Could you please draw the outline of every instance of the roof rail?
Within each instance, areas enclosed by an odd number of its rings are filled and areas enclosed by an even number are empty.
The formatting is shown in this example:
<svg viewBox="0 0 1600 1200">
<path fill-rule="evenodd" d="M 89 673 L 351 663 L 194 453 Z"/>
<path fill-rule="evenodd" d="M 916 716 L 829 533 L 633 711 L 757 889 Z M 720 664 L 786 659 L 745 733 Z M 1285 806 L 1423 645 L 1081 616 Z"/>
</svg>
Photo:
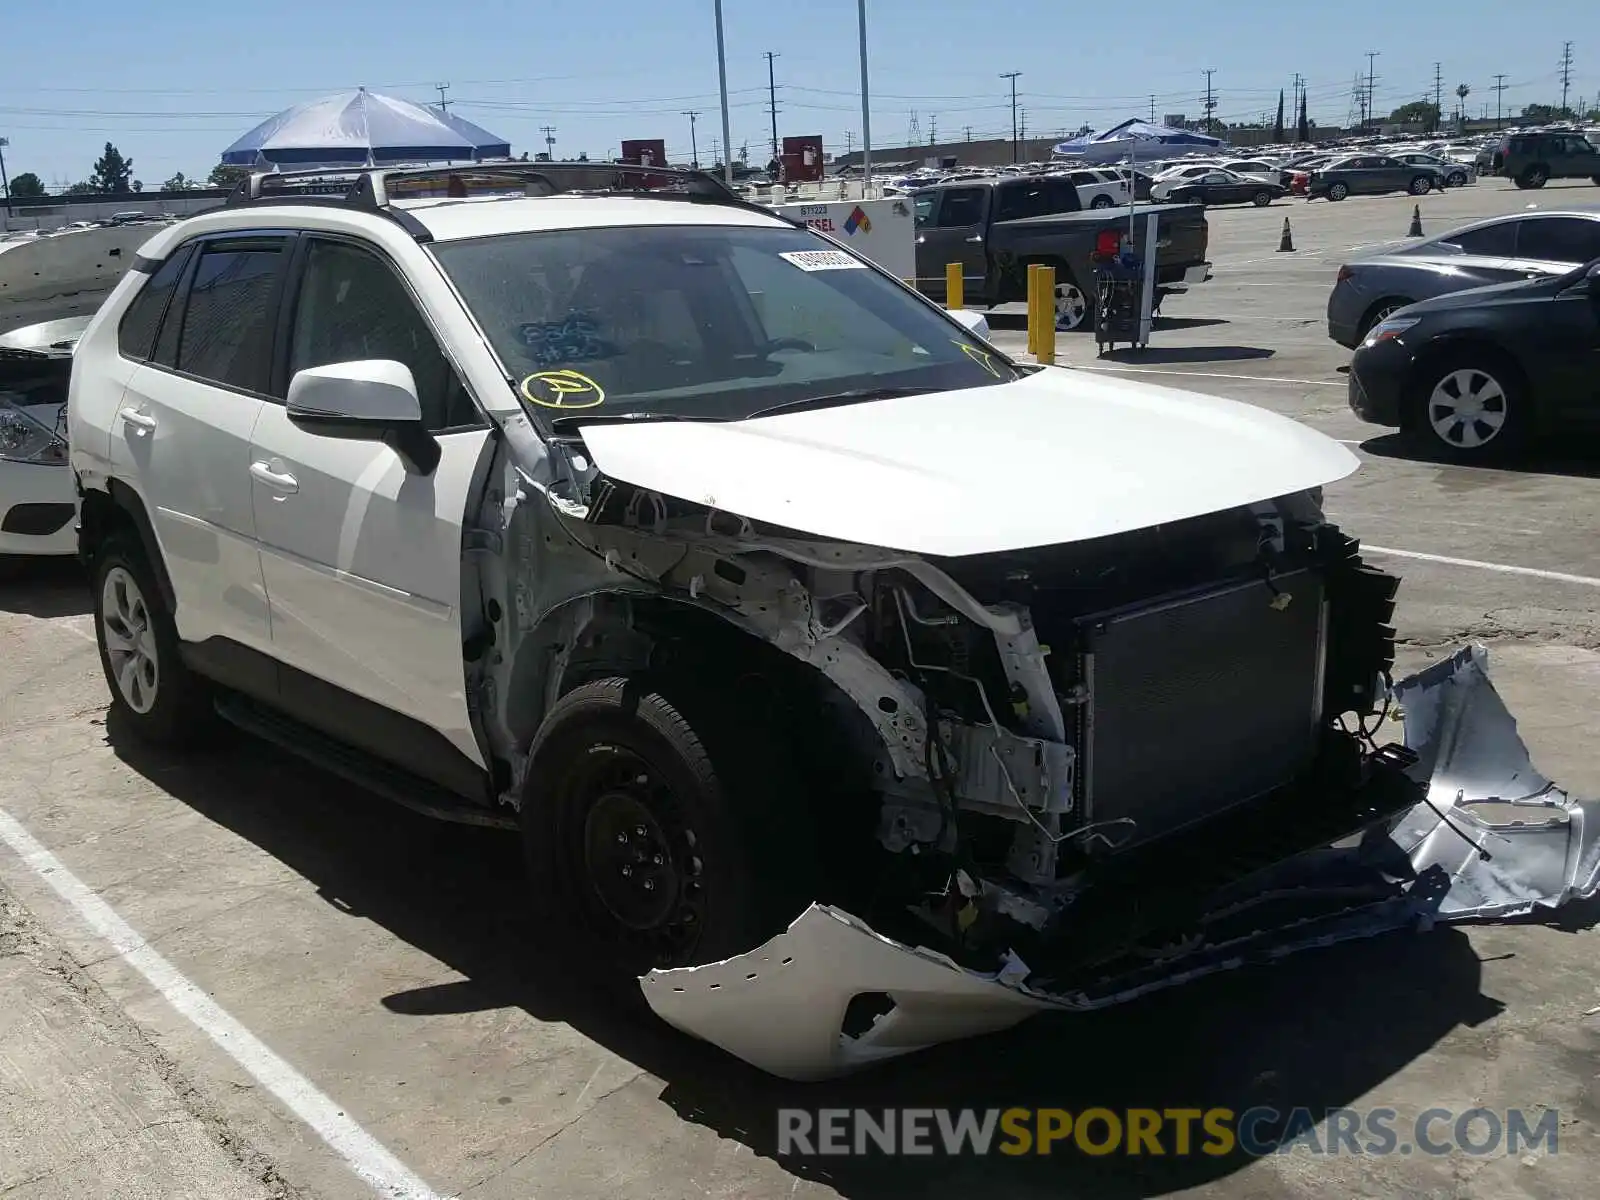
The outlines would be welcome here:
<svg viewBox="0 0 1600 1200">
<path fill-rule="evenodd" d="M 619 163 L 547 163 L 511 162 L 383 167 L 334 167 L 257 171 L 242 180 L 224 202 L 225 206 L 300 204 L 336 205 L 375 213 L 396 221 L 421 242 L 431 239 L 424 226 L 411 214 L 395 207 L 395 200 L 481 196 L 583 194 L 627 194 L 726 205 L 773 215 L 770 209 L 740 197 L 713 175 L 702 170 Z"/>
</svg>

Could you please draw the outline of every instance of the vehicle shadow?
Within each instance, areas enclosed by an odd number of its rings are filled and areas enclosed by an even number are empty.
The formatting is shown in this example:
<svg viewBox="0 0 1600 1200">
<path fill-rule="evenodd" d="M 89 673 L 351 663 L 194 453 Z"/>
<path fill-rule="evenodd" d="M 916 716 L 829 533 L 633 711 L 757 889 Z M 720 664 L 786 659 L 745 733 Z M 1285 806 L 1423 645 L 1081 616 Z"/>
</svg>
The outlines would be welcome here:
<svg viewBox="0 0 1600 1200">
<path fill-rule="evenodd" d="M 80 564 L 73 558 L 16 558 L 0 556 L 0 611 L 42 618 L 82 615 L 92 611 L 93 606 L 87 580 Z"/>
<path fill-rule="evenodd" d="M 1106 360 L 1141 364 L 1231 362 L 1259 360 L 1273 357 L 1276 352 L 1269 348 L 1237 346 L 1197 346 L 1175 347 L 1149 346 L 1143 349 L 1129 348 L 1114 349 L 1101 356 Z"/>
<path fill-rule="evenodd" d="M 319 895 L 341 912 L 378 925 L 462 975 L 458 982 L 399 992 L 383 999 L 387 1010 L 419 1018 L 518 1007 L 539 1020 L 563 1022 L 663 1081 L 660 1098 L 680 1116 L 849 1197 L 1017 1198 L 1091 1194 L 1109 1200 L 1160 1196 L 1231 1174 L 1252 1161 L 1245 1154 L 1094 1158 L 1059 1146 L 1054 1156 L 889 1159 L 779 1156 L 777 1110 L 788 1107 L 1113 1108 L 1306 1108 L 1316 1114 L 1355 1102 L 1459 1027 L 1494 1019 L 1502 1006 L 1480 993 L 1480 965 L 1464 935 L 1456 931 L 1390 936 L 1290 958 L 1273 967 L 1243 969 L 1102 1012 L 1044 1016 L 1005 1034 L 939 1047 L 841 1081 L 803 1086 L 775 1079 L 655 1021 L 638 996 L 602 1004 L 577 981 L 527 951 L 536 920 L 524 898 L 519 840 L 513 833 L 436 822 L 382 801 L 239 734 L 224 732 L 208 752 L 179 758 L 150 750 L 133 739 L 112 713 L 106 736 L 120 759 L 210 820 L 253 843 L 314 884 Z"/>
<path fill-rule="evenodd" d="M 1600 446 L 1588 445 L 1576 439 L 1549 438 L 1535 444 L 1516 457 L 1476 466 L 1453 462 L 1441 453 L 1432 452 L 1421 439 L 1412 439 L 1397 431 L 1368 438 L 1359 445 L 1363 451 L 1375 456 L 1438 466 L 1458 472 L 1482 472 L 1485 485 L 1492 483 L 1496 474 L 1509 472 L 1518 474 L 1563 476 L 1577 478 L 1600 478 Z"/>
</svg>

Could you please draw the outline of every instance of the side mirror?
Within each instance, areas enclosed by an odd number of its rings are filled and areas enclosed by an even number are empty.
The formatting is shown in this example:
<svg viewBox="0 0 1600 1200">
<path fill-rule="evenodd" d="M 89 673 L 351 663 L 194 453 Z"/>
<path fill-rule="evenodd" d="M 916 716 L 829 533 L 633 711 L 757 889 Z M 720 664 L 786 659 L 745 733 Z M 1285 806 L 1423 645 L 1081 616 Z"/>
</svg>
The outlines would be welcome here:
<svg viewBox="0 0 1600 1200">
<path fill-rule="evenodd" d="M 965 309 L 946 310 L 949 316 L 967 329 L 977 337 L 987 340 L 991 338 L 991 330 L 985 316 L 977 312 Z"/>
<path fill-rule="evenodd" d="M 297 371 L 289 383 L 286 414 L 292 424 L 310 433 L 331 438 L 382 442 L 395 450 L 410 471 L 426 476 L 437 467 L 441 452 L 437 442 L 426 429 L 413 376 L 408 367 L 398 361 L 377 359 L 329 364 Z"/>
</svg>

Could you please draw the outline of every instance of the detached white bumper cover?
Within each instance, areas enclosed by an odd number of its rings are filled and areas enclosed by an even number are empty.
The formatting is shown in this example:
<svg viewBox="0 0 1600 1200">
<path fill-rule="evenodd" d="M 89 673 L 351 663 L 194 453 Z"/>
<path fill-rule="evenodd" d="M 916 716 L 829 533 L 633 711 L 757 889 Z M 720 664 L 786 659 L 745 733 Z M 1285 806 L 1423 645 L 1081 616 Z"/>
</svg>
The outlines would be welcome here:
<svg viewBox="0 0 1600 1200">
<path fill-rule="evenodd" d="M 652 972 L 641 980 L 647 1002 L 665 1021 L 775 1075 L 796 1080 L 824 1079 L 935 1044 L 1007 1028 L 1042 1010 L 1102 1007 L 1239 964 L 1243 955 L 1224 953 L 1174 960 L 1170 974 L 1088 996 L 1036 993 L 1027 987 L 1028 968 L 1013 956 L 996 975 L 967 970 L 940 954 L 891 941 L 837 908 L 813 905 L 782 934 L 750 953 L 708 966 Z M 1418 873 L 1402 900 L 1379 903 L 1319 923 L 1252 938 L 1252 955 L 1280 956 L 1301 949 L 1444 920 L 1505 917 L 1591 895 L 1600 889 L 1600 802 L 1572 799 L 1538 773 L 1486 671 L 1486 650 L 1471 646 L 1396 685 L 1393 694 L 1405 713 L 1406 744 L 1420 755 L 1412 776 L 1429 782 L 1429 800 L 1399 818 L 1390 836 Z M 842 1032 L 847 1006 L 860 993 L 885 993 L 895 1005 L 859 1037 Z M 1317 868 L 1307 861 L 1309 886 Z"/>
</svg>

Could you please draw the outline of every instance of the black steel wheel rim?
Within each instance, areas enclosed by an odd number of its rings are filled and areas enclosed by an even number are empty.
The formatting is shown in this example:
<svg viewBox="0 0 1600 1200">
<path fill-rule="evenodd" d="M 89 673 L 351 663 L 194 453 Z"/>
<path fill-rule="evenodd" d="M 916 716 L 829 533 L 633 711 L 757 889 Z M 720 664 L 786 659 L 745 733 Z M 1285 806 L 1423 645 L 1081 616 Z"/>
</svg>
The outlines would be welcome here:
<svg viewBox="0 0 1600 1200">
<path fill-rule="evenodd" d="M 659 968 L 689 963 L 705 923 L 707 897 L 701 843 L 669 785 L 642 756 L 625 746 L 594 745 L 568 773 L 559 795 L 560 843 L 579 917 L 595 936 L 618 950 L 621 958 Z"/>
</svg>

